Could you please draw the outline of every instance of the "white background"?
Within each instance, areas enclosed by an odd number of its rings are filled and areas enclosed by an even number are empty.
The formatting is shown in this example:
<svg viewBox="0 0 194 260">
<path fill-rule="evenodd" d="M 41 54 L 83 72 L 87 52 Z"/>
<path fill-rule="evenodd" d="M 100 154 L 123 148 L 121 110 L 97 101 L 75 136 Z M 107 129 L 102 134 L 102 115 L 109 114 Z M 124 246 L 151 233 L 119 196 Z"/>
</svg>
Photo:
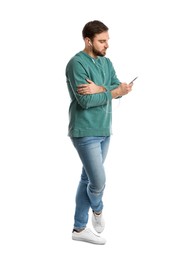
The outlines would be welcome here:
<svg viewBox="0 0 194 260">
<path fill-rule="evenodd" d="M 194 82 L 193 78 L 194 54 L 193 26 L 194 22 L 192 1 L 169 1 L 139 0 L 110 2 L 101 0 L 95 1 L 84 0 L 80 1 L 45 1 L 41 0 L 27 1 L 4 1 L 0 5 L 0 56 L 0 176 L 0 256 L 1 260 L 14 259 L 58 259 L 108 259 L 112 256 L 122 259 L 140 260 L 147 259 L 151 260 L 194 259 L 194 223 L 193 156 L 194 150 L 193 127 L 193 94 Z M 105 165 L 107 174 L 107 185 L 104 200 L 105 205 L 106 229 L 103 234 L 109 242 L 104 246 L 97 246 L 70 240 L 73 222 L 75 192 L 79 180 L 81 163 L 67 135 L 69 98 L 65 80 L 65 66 L 69 59 L 84 47 L 81 32 L 86 22 L 95 19 L 102 20 L 109 28 L 110 41 L 107 55 L 112 61 L 120 80 L 128 82 L 134 77 L 138 76 L 132 92 L 119 101 L 115 100 L 113 114 L 113 134 L 108 157 Z"/>
</svg>

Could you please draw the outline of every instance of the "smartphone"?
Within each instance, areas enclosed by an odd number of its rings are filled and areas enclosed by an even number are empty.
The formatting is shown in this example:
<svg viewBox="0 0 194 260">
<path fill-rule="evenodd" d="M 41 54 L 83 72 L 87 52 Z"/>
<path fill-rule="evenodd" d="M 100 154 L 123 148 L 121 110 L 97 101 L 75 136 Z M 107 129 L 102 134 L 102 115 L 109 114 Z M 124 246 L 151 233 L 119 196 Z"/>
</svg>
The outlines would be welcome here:
<svg viewBox="0 0 194 260">
<path fill-rule="evenodd" d="M 135 77 L 129 84 L 133 83 L 138 77 Z"/>
</svg>

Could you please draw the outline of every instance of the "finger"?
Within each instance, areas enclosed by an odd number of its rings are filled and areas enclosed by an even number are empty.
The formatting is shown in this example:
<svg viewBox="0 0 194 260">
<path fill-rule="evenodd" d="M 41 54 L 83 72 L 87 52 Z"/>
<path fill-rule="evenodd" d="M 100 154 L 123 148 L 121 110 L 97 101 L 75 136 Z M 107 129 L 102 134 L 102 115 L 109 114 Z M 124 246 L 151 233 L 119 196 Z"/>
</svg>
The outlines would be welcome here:
<svg viewBox="0 0 194 260">
<path fill-rule="evenodd" d="M 77 89 L 78 92 L 83 92 L 85 88 L 86 87 L 78 86 Z"/>
<path fill-rule="evenodd" d="M 93 83 L 90 79 L 85 79 L 88 81 L 86 82 Z"/>
<path fill-rule="evenodd" d="M 82 84 L 77 86 L 79 87 L 77 88 L 83 88 L 87 86 L 87 84 Z"/>
<path fill-rule="evenodd" d="M 78 94 L 83 95 L 87 92 L 83 89 L 79 89 L 77 90 Z"/>
</svg>

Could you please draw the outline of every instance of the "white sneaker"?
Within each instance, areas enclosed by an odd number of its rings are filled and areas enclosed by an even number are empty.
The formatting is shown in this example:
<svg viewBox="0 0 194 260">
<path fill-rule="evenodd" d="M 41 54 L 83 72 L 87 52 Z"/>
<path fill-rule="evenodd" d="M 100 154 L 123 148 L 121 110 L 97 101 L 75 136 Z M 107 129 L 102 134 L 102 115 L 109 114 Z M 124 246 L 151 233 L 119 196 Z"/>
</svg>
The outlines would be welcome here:
<svg viewBox="0 0 194 260">
<path fill-rule="evenodd" d="M 104 230 L 105 226 L 105 223 L 102 213 L 99 215 L 98 215 L 93 212 L 92 217 L 92 224 L 96 232 L 100 233 Z"/>
<path fill-rule="evenodd" d="M 95 244 L 104 245 L 106 242 L 107 241 L 103 238 L 95 234 L 90 230 L 92 229 L 87 228 L 82 231 L 80 232 L 73 231 L 72 235 L 72 239 L 75 240 L 80 241 L 87 242 Z"/>
</svg>

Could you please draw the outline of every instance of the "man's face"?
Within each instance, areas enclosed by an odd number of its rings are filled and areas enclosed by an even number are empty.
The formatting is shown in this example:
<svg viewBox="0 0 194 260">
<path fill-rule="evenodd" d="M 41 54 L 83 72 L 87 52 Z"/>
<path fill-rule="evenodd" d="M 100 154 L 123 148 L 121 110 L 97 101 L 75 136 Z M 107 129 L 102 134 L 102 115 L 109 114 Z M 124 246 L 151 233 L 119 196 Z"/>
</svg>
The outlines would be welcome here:
<svg viewBox="0 0 194 260">
<path fill-rule="evenodd" d="M 93 39 L 92 46 L 92 51 L 95 56 L 104 56 L 106 55 L 106 51 L 109 46 L 108 44 L 109 36 L 108 32 L 103 32 L 99 34 L 98 35 L 97 33 Z"/>
</svg>

